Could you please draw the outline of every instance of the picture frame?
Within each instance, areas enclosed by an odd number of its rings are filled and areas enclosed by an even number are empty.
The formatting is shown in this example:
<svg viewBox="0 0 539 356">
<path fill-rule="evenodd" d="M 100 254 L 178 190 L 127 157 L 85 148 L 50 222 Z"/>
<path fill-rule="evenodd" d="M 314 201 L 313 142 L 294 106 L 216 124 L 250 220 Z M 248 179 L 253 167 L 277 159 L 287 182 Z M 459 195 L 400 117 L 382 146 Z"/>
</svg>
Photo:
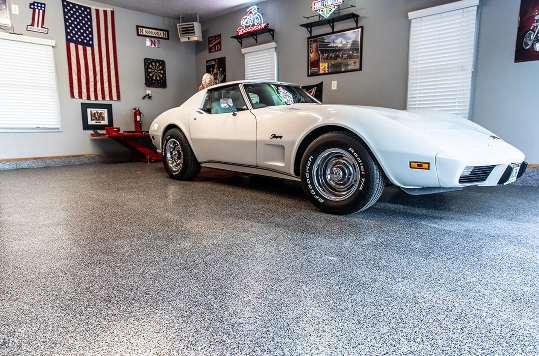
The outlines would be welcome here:
<svg viewBox="0 0 539 356">
<path fill-rule="evenodd" d="M 307 74 L 309 77 L 314 76 L 343 73 L 358 71 L 362 71 L 363 33 L 363 26 L 360 27 L 308 37 L 308 43 Z"/>
<path fill-rule="evenodd" d="M 221 43 L 221 34 L 216 34 L 218 35 L 209 36 L 208 39 L 208 52 L 211 53 L 221 51 L 222 48 Z"/>
<path fill-rule="evenodd" d="M 10 18 L 10 12 L 8 8 L 8 5 L 7 0 L 0 0 L 0 26 L 7 27 L 12 27 L 12 24 Z"/>
<path fill-rule="evenodd" d="M 217 84 L 226 82 L 226 57 L 222 57 L 218 58 L 211 59 L 206 61 L 206 73 L 212 74 L 214 78 L 214 83 Z"/>
<path fill-rule="evenodd" d="M 515 63 L 533 61 L 539 60 L 539 0 L 521 0 L 515 50 Z"/>
<path fill-rule="evenodd" d="M 112 104 L 81 103 L 81 109 L 83 130 L 103 130 L 107 127 L 113 127 L 113 121 Z"/>
</svg>

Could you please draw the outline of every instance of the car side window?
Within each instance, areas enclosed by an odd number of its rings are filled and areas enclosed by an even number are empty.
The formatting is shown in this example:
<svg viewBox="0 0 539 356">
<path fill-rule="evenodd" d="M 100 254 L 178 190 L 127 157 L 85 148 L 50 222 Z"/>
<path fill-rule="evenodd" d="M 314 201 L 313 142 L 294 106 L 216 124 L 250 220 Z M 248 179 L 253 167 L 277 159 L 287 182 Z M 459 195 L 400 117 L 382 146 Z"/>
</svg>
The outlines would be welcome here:
<svg viewBox="0 0 539 356">
<path fill-rule="evenodd" d="M 214 114 L 231 113 L 234 111 L 239 111 L 248 110 L 248 109 L 238 84 L 233 86 L 221 87 L 208 91 L 204 100 L 202 110 L 208 113 Z M 229 103 L 231 100 L 232 105 L 222 103 L 226 102 Z M 221 102 L 223 98 L 225 101 Z"/>
<path fill-rule="evenodd" d="M 203 103 L 201 109 L 202 110 L 207 113 L 211 114 L 212 104 L 212 96 L 210 91 L 207 91 L 207 92 L 203 101 Z"/>
</svg>

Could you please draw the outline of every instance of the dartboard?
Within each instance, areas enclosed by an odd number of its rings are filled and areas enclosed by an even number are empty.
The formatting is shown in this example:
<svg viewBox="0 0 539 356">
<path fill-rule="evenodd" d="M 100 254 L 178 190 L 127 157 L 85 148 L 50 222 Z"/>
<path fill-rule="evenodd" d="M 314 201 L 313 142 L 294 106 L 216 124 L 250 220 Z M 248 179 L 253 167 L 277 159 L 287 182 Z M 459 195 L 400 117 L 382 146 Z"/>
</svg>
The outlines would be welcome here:
<svg viewBox="0 0 539 356">
<path fill-rule="evenodd" d="M 145 83 L 146 87 L 159 88 L 166 88 L 166 72 L 165 61 L 156 59 L 144 58 L 145 78 Z"/>
</svg>

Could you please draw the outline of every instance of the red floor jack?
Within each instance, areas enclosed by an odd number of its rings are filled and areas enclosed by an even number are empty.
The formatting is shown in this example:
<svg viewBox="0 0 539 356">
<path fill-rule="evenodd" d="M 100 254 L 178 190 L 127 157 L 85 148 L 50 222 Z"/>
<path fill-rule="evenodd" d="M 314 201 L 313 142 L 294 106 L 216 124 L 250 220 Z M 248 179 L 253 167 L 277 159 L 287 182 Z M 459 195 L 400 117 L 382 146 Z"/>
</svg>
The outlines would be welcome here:
<svg viewBox="0 0 539 356">
<path fill-rule="evenodd" d="M 153 162 L 162 160 L 162 155 L 157 153 L 141 144 L 133 141 L 134 138 L 150 138 L 148 131 L 142 131 L 141 117 L 145 115 L 141 112 L 139 106 L 134 109 L 134 123 L 135 131 L 128 131 L 120 132 L 120 128 L 114 127 L 105 127 L 105 135 L 95 130 L 91 133 L 91 137 L 96 138 L 111 138 L 132 150 L 136 160 L 147 162 Z"/>
</svg>

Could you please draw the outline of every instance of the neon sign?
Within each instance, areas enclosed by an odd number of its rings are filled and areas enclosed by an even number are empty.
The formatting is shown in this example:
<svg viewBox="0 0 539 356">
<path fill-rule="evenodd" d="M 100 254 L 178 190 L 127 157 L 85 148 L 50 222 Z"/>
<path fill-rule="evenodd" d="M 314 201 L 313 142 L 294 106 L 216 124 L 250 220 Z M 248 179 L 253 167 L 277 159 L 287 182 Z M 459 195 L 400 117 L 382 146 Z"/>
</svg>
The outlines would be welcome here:
<svg viewBox="0 0 539 356">
<path fill-rule="evenodd" d="M 258 12 L 258 6 L 252 6 L 247 9 L 247 15 L 242 17 L 241 22 L 240 21 L 241 26 L 237 28 L 236 32 L 240 35 L 251 32 L 263 29 L 269 26 L 266 22 L 265 24 L 263 20 L 262 14 Z"/>
<path fill-rule="evenodd" d="M 312 11 L 318 12 L 319 14 L 325 18 L 329 17 L 337 8 L 340 5 L 344 3 L 344 0 L 316 0 L 312 2 Z"/>
</svg>

